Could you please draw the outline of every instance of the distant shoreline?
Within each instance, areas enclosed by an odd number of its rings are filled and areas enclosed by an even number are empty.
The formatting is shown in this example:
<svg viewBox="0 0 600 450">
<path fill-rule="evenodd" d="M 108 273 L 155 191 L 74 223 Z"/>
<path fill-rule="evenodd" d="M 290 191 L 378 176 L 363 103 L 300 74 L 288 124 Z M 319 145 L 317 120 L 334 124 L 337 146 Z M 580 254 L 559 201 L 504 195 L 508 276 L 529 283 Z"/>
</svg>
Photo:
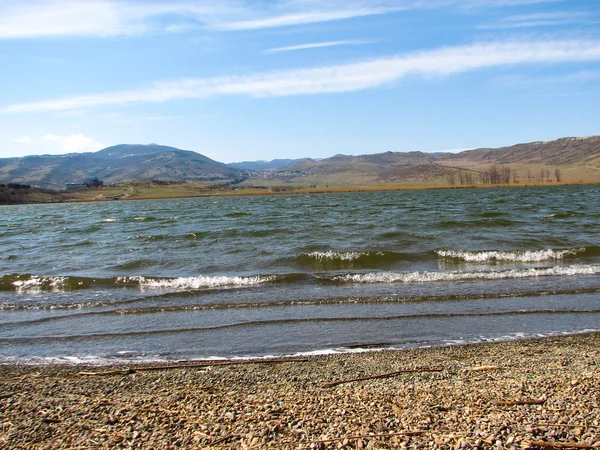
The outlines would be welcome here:
<svg viewBox="0 0 600 450">
<path fill-rule="evenodd" d="M 199 197 L 220 197 L 270 195 L 303 195 L 341 193 L 428 190 L 440 190 L 447 189 L 452 190 L 473 189 L 544 187 L 600 185 L 600 182 L 536 182 L 520 184 L 509 184 L 453 186 L 419 185 L 398 185 L 314 188 L 264 189 L 245 188 L 233 189 L 214 187 L 204 187 L 202 191 L 192 187 L 194 183 L 174 183 L 166 188 L 160 185 L 152 186 L 150 182 L 138 182 L 124 183 L 119 186 L 132 186 L 133 191 L 139 190 L 144 192 L 130 195 L 104 195 L 109 188 L 90 189 L 85 191 L 70 192 L 56 191 L 51 195 L 47 189 L 42 190 L 48 197 L 36 198 L 37 191 L 25 194 L 12 203 L 3 202 L 0 196 L 0 205 L 15 204 L 38 204 L 61 203 L 95 202 L 192 198 Z M 190 186 L 189 190 L 183 192 L 179 191 L 173 192 L 174 188 L 186 190 Z"/>
</svg>

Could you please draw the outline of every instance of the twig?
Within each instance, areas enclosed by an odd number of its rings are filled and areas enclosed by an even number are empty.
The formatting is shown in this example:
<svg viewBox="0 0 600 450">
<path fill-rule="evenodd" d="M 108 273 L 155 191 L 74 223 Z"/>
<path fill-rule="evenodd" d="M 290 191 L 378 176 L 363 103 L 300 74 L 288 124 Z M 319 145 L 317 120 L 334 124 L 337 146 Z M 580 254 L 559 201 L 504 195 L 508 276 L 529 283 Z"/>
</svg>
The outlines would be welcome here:
<svg viewBox="0 0 600 450">
<path fill-rule="evenodd" d="M 124 375 L 131 374 L 142 371 L 167 370 L 187 368 L 199 368 L 219 366 L 255 364 L 271 364 L 291 362 L 306 362 L 310 360 L 306 359 L 271 359 L 269 360 L 230 361 L 221 361 L 207 362 L 188 364 L 163 365 L 161 366 L 144 366 L 127 368 L 101 372 L 78 372 L 75 376 L 95 376 L 118 375 Z"/>
<path fill-rule="evenodd" d="M 552 448 L 559 449 L 563 448 L 567 449 L 571 448 L 588 449 L 592 449 L 597 448 L 592 445 L 582 443 L 574 442 L 559 442 L 537 441 L 528 442 L 529 445 L 534 446 L 546 448 Z"/>
<path fill-rule="evenodd" d="M 311 441 L 310 443 L 324 443 L 342 441 L 346 439 L 351 440 L 365 439 L 372 438 L 390 437 L 399 436 L 415 436 L 425 434 L 426 432 L 422 430 L 417 430 L 415 431 L 410 431 L 394 433 L 369 434 L 365 435 L 359 435 L 347 436 L 336 438 L 324 439 Z"/>
<path fill-rule="evenodd" d="M 332 387 L 343 384 L 352 382 L 369 380 L 374 379 L 385 378 L 394 376 L 406 373 L 425 372 L 440 372 L 444 369 L 436 368 L 428 369 L 427 367 L 422 369 L 405 369 L 397 371 L 376 375 L 371 376 L 352 379 L 344 380 L 328 383 L 323 385 L 323 387 Z"/>
<path fill-rule="evenodd" d="M 497 366 L 480 366 L 476 367 L 471 367 L 463 369 L 463 372 L 475 372 L 493 370 L 497 370 L 502 369 L 505 367 Z"/>
<path fill-rule="evenodd" d="M 6 399 L 11 397 L 15 395 L 15 393 L 7 393 L 5 394 L 0 394 L 0 399 Z"/>
<path fill-rule="evenodd" d="M 57 418 L 53 418 L 45 417 L 46 418 L 42 418 L 42 422 L 47 423 L 58 423 L 62 422 L 62 420 Z"/>
<path fill-rule="evenodd" d="M 578 428 L 600 428 L 600 425 L 577 424 L 563 424 L 555 423 L 540 422 L 539 421 L 538 426 L 555 427 Z"/>
<path fill-rule="evenodd" d="M 231 434 L 226 436 L 225 436 L 215 440 L 216 441 L 211 442 L 210 445 L 216 445 L 223 442 L 227 441 L 235 437 L 235 434 Z"/>
<path fill-rule="evenodd" d="M 547 399 L 527 399 L 523 400 L 507 401 L 500 400 L 498 401 L 498 405 L 510 406 L 519 405 L 540 405 L 545 403 Z"/>
</svg>

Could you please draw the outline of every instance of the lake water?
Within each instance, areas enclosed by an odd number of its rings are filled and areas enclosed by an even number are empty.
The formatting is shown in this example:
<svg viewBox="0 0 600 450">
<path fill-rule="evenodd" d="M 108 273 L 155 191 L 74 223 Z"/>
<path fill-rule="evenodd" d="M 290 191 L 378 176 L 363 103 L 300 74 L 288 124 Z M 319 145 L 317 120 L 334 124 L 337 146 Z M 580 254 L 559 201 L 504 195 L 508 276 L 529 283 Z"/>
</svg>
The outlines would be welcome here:
<svg viewBox="0 0 600 450">
<path fill-rule="evenodd" d="M 574 333 L 600 329 L 600 186 L 404 191 L 179 199 L 11 206 L 0 206 L 0 362 L 114 362 L 280 355 L 444 345 Z"/>
</svg>

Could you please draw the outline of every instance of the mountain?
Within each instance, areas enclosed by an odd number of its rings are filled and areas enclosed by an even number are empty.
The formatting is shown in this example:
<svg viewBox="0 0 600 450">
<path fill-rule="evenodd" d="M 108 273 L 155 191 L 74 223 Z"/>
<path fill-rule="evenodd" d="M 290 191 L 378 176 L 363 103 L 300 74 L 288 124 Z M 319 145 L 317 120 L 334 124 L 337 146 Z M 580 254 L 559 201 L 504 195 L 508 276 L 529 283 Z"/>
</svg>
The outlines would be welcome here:
<svg viewBox="0 0 600 450">
<path fill-rule="evenodd" d="M 291 178 L 300 177 L 336 184 L 383 184 L 409 180 L 423 182 L 427 182 L 443 176 L 450 170 L 439 165 L 436 161 L 436 155 L 420 152 L 388 152 L 376 154 L 355 156 L 339 155 L 317 161 L 309 160 L 290 165 L 281 171 L 272 173 L 274 177 Z"/>
<path fill-rule="evenodd" d="M 544 142 L 534 142 L 493 149 L 483 148 L 456 153 L 390 152 L 358 156 L 338 155 L 320 160 L 307 159 L 245 162 L 226 165 L 195 152 L 155 144 L 143 145 L 117 145 L 92 153 L 32 156 L 0 159 L 0 183 L 21 183 L 47 187 L 62 188 L 66 183 L 81 182 L 94 178 L 102 179 L 106 184 L 147 179 L 167 181 L 198 181 L 245 186 L 303 186 L 324 187 L 329 186 L 426 185 L 449 186 L 456 178 L 470 181 L 465 184 L 476 184 L 486 177 L 491 180 L 502 170 L 507 180 L 510 173 L 511 182 L 528 181 L 549 181 L 553 179 L 568 182 L 600 182 L 600 135 L 582 138 L 570 137 Z"/>
<path fill-rule="evenodd" d="M 281 169 L 290 165 L 300 162 L 311 160 L 310 158 L 303 158 L 299 159 L 276 159 L 269 161 L 249 161 L 230 163 L 227 165 L 234 168 L 243 170 L 260 171 L 268 171 L 272 170 Z"/>
<path fill-rule="evenodd" d="M 269 176 L 273 184 L 277 181 L 288 184 L 303 184 L 338 186 L 361 186 L 393 184 L 448 185 L 449 180 L 453 179 L 463 170 L 471 174 L 467 178 L 476 184 L 490 169 L 495 174 L 499 168 L 491 169 L 490 166 L 505 166 L 505 174 L 511 174 L 511 180 L 546 181 L 560 177 L 561 181 L 574 182 L 588 181 L 593 182 L 600 182 L 600 135 L 582 138 L 572 137 L 543 142 L 534 142 L 493 149 L 485 148 L 465 151 L 458 153 L 389 152 L 369 155 L 354 156 L 340 155 L 317 161 L 310 160 L 299 162 L 273 172 Z"/>
<path fill-rule="evenodd" d="M 441 158 L 445 161 L 460 162 L 470 162 L 502 164 L 536 164 L 557 165 L 589 163 L 597 162 L 600 158 L 600 136 L 592 136 L 588 137 L 569 137 L 543 142 L 534 142 L 493 149 L 484 148 L 467 151 Z"/>
<path fill-rule="evenodd" d="M 123 144 L 106 148 L 97 152 L 89 153 L 75 153 L 64 155 L 27 156 L 22 158 L 10 158 L 0 159 L 0 180 L 4 182 L 24 183 L 46 187 L 62 188 L 67 183 L 80 183 L 92 178 L 103 180 L 106 184 L 151 178 L 169 181 L 208 181 L 229 182 L 240 179 L 243 175 L 239 170 L 218 162 L 198 153 L 155 144 L 143 145 L 133 145 Z"/>
</svg>

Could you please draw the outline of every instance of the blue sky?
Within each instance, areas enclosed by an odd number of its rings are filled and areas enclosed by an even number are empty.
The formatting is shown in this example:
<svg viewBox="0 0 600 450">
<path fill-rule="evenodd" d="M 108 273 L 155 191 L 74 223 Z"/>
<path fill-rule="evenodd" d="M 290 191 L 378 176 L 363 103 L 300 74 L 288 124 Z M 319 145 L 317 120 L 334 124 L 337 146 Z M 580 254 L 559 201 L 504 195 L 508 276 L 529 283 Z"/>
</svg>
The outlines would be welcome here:
<svg viewBox="0 0 600 450">
<path fill-rule="evenodd" d="M 0 157 L 92 151 L 120 143 L 156 143 L 193 150 L 222 162 L 303 157 L 323 158 L 339 154 L 361 154 L 391 151 L 438 151 L 510 145 L 521 142 L 600 134 L 600 0 L 247 0 L 120 1 L 102 0 L 0 0 Z"/>
</svg>

